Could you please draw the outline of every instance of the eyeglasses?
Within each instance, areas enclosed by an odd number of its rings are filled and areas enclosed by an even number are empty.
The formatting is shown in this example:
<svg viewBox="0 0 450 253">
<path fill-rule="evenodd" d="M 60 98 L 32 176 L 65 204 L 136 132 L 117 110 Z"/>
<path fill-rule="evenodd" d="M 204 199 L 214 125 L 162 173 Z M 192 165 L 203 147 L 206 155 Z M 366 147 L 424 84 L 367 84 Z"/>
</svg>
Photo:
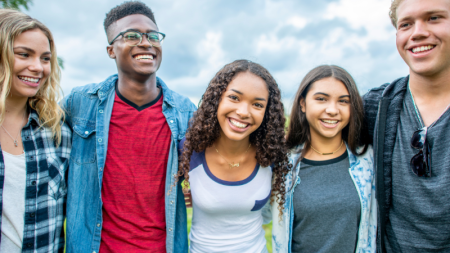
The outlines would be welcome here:
<svg viewBox="0 0 450 253">
<path fill-rule="evenodd" d="M 155 31 L 151 31 L 147 33 L 143 33 L 136 31 L 125 31 L 120 33 L 108 44 L 110 45 L 120 36 L 122 36 L 126 44 L 130 46 L 137 46 L 141 44 L 143 35 L 146 35 L 149 42 L 152 46 L 156 47 L 160 47 L 162 43 L 162 42 L 166 35 L 162 33 Z"/>
<path fill-rule="evenodd" d="M 411 138 L 411 147 L 419 150 L 419 153 L 415 155 L 411 158 L 410 164 L 411 170 L 412 168 L 413 173 L 420 177 L 431 177 L 430 147 L 426 141 L 426 137 L 428 128 L 424 127 L 414 132 Z"/>
</svg>

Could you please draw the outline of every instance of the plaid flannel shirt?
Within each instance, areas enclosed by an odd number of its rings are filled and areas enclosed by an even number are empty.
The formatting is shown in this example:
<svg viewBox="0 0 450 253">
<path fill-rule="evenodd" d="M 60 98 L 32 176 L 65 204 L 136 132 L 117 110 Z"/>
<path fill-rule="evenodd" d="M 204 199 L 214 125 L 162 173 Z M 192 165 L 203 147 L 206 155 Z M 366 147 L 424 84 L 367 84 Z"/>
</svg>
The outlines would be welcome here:
<svg viewBox="0 0 450 253">
<path fill-rule="evenodd" d="M 38 253 L 49 252 L 63 252 L 64 248 L 64 240 L 63 225 L 65 213 L 65 206 L 67 190 L 66 179 L 66 172 L 68 167 L 71 148 L 71 139 L 72 133 L 66 124 L 63 124 L 61 130 L 61 145 L 56 149 L 51 130 L 45 127 L 41 127 L 37 112 L 32 109 L 27 123 L 22 130 L 22 139 L 25 153 L 26 167 L 26 179 L 24 225 L 22 252 Z M 3 192 L 5 172 L 5 167 L 3 153 L 0 157 L 0 212 L 3 208 Z"/>
</svg>

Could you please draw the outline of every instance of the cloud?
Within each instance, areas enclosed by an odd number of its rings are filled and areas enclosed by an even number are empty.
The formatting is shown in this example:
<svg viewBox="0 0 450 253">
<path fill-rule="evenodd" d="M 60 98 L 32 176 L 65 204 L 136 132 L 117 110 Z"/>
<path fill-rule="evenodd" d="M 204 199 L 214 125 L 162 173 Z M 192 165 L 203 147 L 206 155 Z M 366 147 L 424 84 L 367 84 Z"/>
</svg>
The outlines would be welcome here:
<svg viewBox="0 0 450 253">
<path fill-rule="evenodd" d="M 200 98 L 213 76 L 224 65 L 236 59 L 248 59 L 263 65 L 273 74 L 280 86 L 287 109 L 300 81 L 308 71 L 320 64 L 334 64 L 345 67 L 354 77 L 362 94 L 370 88 L 375 87 L 407 74 L 408 69 L 398 54 L 395 47 L 395 30 L 390 24 L 388 13 L 391 0 L 318 0 L 312 1 L 280 0 L 216 1 L 200 0 L 194 1 L 178 0 L 176 1 L 154 1 L 146 2 L 154 11 L 159 29 L 167 35 L 163 45 L 163 62 L 158 74 L 174 90 L 189 97 L 196 103 Z M 45 0 L 47 1 L 34 1 L 28 13 L 47 24 L 54 34 L 59 55 L 65 60 L 62 83 L 66 95 L 73 87 L 95 82 L 100 82 L 116 72 L 115 62 L 106 55 L 107 42 L 102 25 L 106 12 L 123 1 L 117 0 L 75 1 Z"/>
</svg>

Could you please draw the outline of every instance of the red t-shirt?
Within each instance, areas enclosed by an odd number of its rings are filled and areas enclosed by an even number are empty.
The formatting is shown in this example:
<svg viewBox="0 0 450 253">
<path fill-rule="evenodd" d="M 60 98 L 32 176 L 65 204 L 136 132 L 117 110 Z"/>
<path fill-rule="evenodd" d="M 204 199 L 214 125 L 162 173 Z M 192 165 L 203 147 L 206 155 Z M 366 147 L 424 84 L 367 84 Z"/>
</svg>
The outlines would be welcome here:
<svg viewBox="0 0 450 253">
<path fill-rule="evenodd" d="M 103 223 L 100 248 L 100 253 L 115 252 L 166 252 L 165 192 L 166 171 L 171 139 L 171 131 L 162 112 L 163 97 L 162 93 L 151 103 L 139 107 L 122 96 L 116 88 L 116 94 L 110 122 L 108 145 L 102 185 L 103 217 Z"/>
</svg>

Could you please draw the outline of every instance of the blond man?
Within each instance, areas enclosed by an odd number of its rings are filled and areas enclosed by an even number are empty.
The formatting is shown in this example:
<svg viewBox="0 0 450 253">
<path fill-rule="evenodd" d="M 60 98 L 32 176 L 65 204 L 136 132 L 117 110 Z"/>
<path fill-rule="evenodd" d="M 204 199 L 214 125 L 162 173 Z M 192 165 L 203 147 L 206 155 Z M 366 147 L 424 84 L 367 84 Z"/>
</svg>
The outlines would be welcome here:
<svg viewBox="0 0 450 253">
<path fill-rule="evenodd" d="M 409 67 L 409 75 L 370 91 L 364 96 L 367 124 L 374 146 L 376 167 L 377 197 L 379 212 L 377 252 L 450 252 L 450 203 L 448 195 L 450 191 L 450 157 L 447 153 L 450 140 L 450 48 L 450 0 L 394 0 L 391 5 L 390 15 L 392 23 L 397 31 L 396 43 L 399 54 Z"/>
</svg>

